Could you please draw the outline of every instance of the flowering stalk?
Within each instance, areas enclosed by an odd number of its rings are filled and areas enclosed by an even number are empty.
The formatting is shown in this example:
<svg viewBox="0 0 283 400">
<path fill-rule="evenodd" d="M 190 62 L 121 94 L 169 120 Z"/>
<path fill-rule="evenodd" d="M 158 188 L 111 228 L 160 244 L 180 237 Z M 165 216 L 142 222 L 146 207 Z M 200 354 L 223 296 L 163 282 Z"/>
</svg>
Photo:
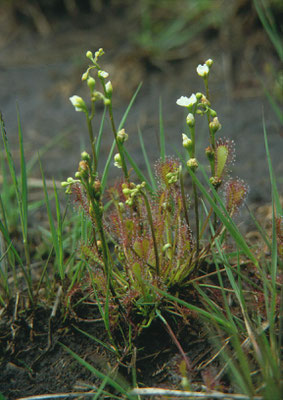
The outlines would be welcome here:
<svg viewBox="0 0 283 400">
<path fill-rule="evenodd" d="M 154 250 L 155 255 L 156 271 L 157 276 L 160 276 L 159 258 L 158 253 L 158 249 L 155 235 L 153 223 L 152 215 L 148 199 L 147 198 L 146 193 L 143 191 L 141 191 L 141 195 L 143 196 L 147 212 L 148 216 L 148 220 L 150 225 L 152 235 Z"/>
</svg>

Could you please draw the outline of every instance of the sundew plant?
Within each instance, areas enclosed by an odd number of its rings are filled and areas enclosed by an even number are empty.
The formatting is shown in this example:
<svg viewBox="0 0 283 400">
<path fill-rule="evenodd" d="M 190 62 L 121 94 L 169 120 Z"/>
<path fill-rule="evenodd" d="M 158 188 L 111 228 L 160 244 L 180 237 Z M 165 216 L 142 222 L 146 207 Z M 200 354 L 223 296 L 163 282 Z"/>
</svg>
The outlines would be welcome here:
<svg viewBox="0 0 283 400">
<path fill-rule="evenodd" d="M 91 63 L 82 77 L 89 87 L 90 95 L 90 106 L 80 97 L 76 95 L 69 98 L 76 110 L 85 114 L 89 134 L 91 153 L 83 151 L 76 175 L 61 183 L 67 193 L 72 195 L 75 203 L 81 207 L 91 224 L 91 230 L 86 242 L 81 243 L 80 252 L 88 268 L 91 284 L 101 311 L 107 306 L 108 325 L 111 329 L 125 318 L 131 321 L 136 335 L 156 317 L 156 309 L 164 304 L 164 298 L 157 289 L 176 294 L 191 285 L 192 280 L 197 277 L 202 266 L 209 257 L 213 246 L 217 238 L 221 238 L 219 245 L 224 245 L 228 226 L 223 223 L 224 217 L 237 233 L 232 219 L 244 202 L 248 191 L 247 185 L 242 179 L 230 177 L 230 169 L 235 159 L 234 141 L 219 137 L 220 124 L 216 111 L 212 108 L 209 98 L 208 79 L 213 63 L 211 59 L 198 66 L 196 72 L 204 83 L 205 93 L 199 92 L 188 97 L 182 96 L 176 101 L 177 105 L 187 110 L 186 122 L 188 129 L 187 133 L 180 134 L 185 152 L 184 158 L 165 156 L 165 151 L 161 151 L 161 158 L 155 162 L 154 170 L 149 168 L 150 182 L 143 174 L 126 151 L 126 141 L 131 140 L 123 127 L 116 128 L 112 108 L 112 100 L 113 88 L 108 73 L 101 68 L 100 60 L 104 52 L 101 48 L 94 55 L 89 50 L 86 55 Z M 120 180 L 113 186 L 106 190 L 107 164 L 101 177 L 98 170 L 98 143 L 101 139 L 94 136 L 92 125 L 97 101 L 103 101 L 108 111 L 117 152 L 113 157 L 114 165 L 121 170 Z M 207 147 L 203 150 L 207 157 L 210 177 L 205 190 L 196 177 L 199 167 L 196 151 L 196 120 L 201 117 L 206 118 L 208 125 L 208 134 Z M 201 199 L 203 189 L 210 204 L 209 208 L 205 208 L 206 216 L 200 220 L 200 208 L 204 199 Z M 192 182 L 192 193 L 187 193 L 184 182 L 188 177 Z M 95 73 L 103 91 L 96 90 L 97 84 L 93 74 Z M 129 173 L 129 163 L 134 173 Z M 250 258 L 255 258 L 250 251 Z"/>
<path fill-rule="evenodd" d="M 176 100 L 176 106 L 185 110 L 184 133 L 179 132 L 179 139 L 183 146 L 183 154 L 166 156 L 164 131 L 160 128 L 160 155 L 153 167 L 149 163 L 142 135 L 138 131 L 147 174 L 139 168 L 127 150 L 127 141 L 133 140 L 124 125 L 140 85 L 119 124 L 114 119 L 112 97 L 114 92 L 109 75 L 100 65 L 104 50 L 100 49 L 94 54 L 89 50 L 86 55 L 90 64 L 81 79 L 88 85 L 90 99 L 85 100 L 75 94 L 70 99 L 76 111 L 84 114 L 89 135 L 89 149 L 83 151 L 76 173 L 61 184 L 77 210 L 70 218 L 68 212 L 61 212 L 58 190 L 53 181 L 55 208 L 54 216 L 42 167 L 44 197 L 50 229 L 46 234 L 50 247 L 39 278 L 34 278 L 28 215 L 30 209 L 39 206 L 29 203 L 28 169 L 25 161 L 21 125 L 18 117 L 21 173 L 17 174 L 1 114 L 0 127 L 5 151 L 0 154 L 3 182 L 0 197 L 0 304 L 5 309 L 13 308 L 12 324 L 21 315 L 53 303 L 49 324 L 47 352 L 51 347 L 54 317 L 92 339 L 115 359 L 115 367 L 104 374 L 63 344 L 64 348 L 101 381 L 101 386 L 80 394 L 95 398 L 140 399 L 144 396 L 169 396 L 185 398 L 227 398 L 247 400 L 281 400 L 282 386 L 281 370 L 282 316 L 282 260 L 283 254 L 282 209 L 272 166 L 264 119 L 263 129 L 272 195 L 272 219 L 269 230 L 263 229 L 251 212 L 260 237 L 256 245 L 251 245 L 236 226 L 235 219 L 248 194 L 248 186 L 242 178 L 232 176 L 232 167 L 236 159 L 234 142 L 227 137 L 220 137 L 221 124 L 211 102 L 209 91 L 209 80 L 213 63 L 211 59 L 195 68 L 204 92 L 186 93 Z M 177 366 L 180 390 L 145 388 L 137 366 L 141 352 L 146 362 L 154 359 L 159 350 L 148 350 L 140 341 L 147 337 L 150 343 L 152 334 L 164 327 L 182 359 Z M 190 343 L 193 325 L 202 331 L 210 356 L 198 365 L 192 364 L 186 351 L 189 343 L 182 343 L 180 331 L 185 332 Z M 103 323 L 103 337 L 95 337 L 74 325 L 73 321 L 81 321 L 78 309 L 84 304 L 93 318 L 82 322 Z M 113 143 L 104 167 L 99 157 L 107 113 L 113 135 Z M 207 140 L 203 149 L 197 151 L 197 125 L 200 118 L 207 120 Z M 94 132 L 93 121 L 96 116 L 97 102 L 104 102 L 104 111 L 98 132 Z M 114 184 L 108 184 L 108 173 L 111 162 L 121 174 Z M 21 244 L 13 242 L 11 227 L 18 219 Z M 125 385 L 119 367 L 126 369 L 132 380 L 131 385 Z M 206 155 L 206 165 L 200 164 L 201 152 Z M 8 181 L 5 158 L 9 169 L 12 185 Z M 18 208 L 13 215 L 11 198 Z M 63 395 L 43 395 L 44 399 Z"/>
</svg>

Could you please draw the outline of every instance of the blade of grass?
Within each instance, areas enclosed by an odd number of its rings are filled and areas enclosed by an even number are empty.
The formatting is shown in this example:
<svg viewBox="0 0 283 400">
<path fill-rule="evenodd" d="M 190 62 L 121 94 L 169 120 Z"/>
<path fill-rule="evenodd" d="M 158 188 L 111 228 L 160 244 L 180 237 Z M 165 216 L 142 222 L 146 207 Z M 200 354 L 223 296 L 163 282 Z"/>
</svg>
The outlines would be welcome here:
<svg viewBox="0 0 283 400">
<path fill-rule="evenodd" d="M 122 129 L 124 125 L 128 115 L 137 96 L 142 86 L 142 81 L 138 86 L 133 96 L 132 97 L 128 106 L 119 124 L 118 131 Z"/>
<path fill-rule="evenodd" d="M 108 176 L 110 164 L 112 159 L 116 144 L 115 139 L 113 142 L 109 153 L 107 159 L 102 175 L 101 184 L 101 190 L 103 194 L 107 183 Z M 122 129 L 129 113 L 140 89 L 141 89 L 142 83 L 140 83 L 129 104 L 119 124 L 118 131 Z M 123 151 L 125 150 L 123 146 Z"/>
<path fill-rule="evenodd" d="M 203 167 L 201 165 L 200 168 L 212 192 L 214 197 L 222 209 L 223 213 L 214 200 L 209 194 L 207 190 L 198 179 L 194 173 L 189 170 L 189 172 L 192 178 L 193 182 L 195 182 L 198 188 L 209 203 L 220 220 L 234 239 L 239 248 L 242 249 L 246 256 L 258 267 L 258 262 L 255 256 L 251 250 L 232 219 L 227 212 L 223 203 L 221 199 L 218 194 L 210 183 L 208 178 Z"/>
<path fill-rule="evenodd" d="M 132 400 L 136 400 L 136 396 L 129 394 L 128 389 L 123 386 L 108 375 L 106 375 L 95 368 L 75 353 L 69 348 L 62 343 L 58 342 L 69 354 L 73 356 L 76 360 L 93 374 L 102 380 L 107 379 L 107 383 L 120 393 L 126 396 L 127 399 Z"/>
<path fill-rule="evenodd" d="M 144 143 L 141 130 L 138 127 L 138 133 L 141 147 L 144 159 L 147 169 L 148 173 L 151 183 L 151 185 L 154 191 L 156 191 L 157 187 L 152 169 L 147 154 Z"/>
<path fill-rule="evenodd" d="M 281 61 L 283 61 L 283 53 L 282 38 L 280 37 L 280 33 L 278 32 L 276 27 L 274 18 L 267 6 L 264 0 L 254 0 L 254 4 L 258 15 L 261 22 L 264 28 L 275 48 Z"/>
<path fill-rule="evenodd" d="M 135 172 L 140 180 L 140 181 L 144 181 L 146 182 L 146 186 L 148 190 L 152 192 L 153 190 L 148 180 L 137 165 L 126 149 L 124 147 L 124 151 L 125 155 L 132 166 Z"/>
<path fill-rule="evenodd" d="M 41 162 L 40 157 L 39 159 L 39 163 L 42 176 L 43 187 L 44 193 L 45 203 L 47 211 L 47 215 L 48 217 L 51 234 L 53 247 L 55 252 L 56 260 L 54 267 L 54 273 L 58 272 L 57 271 L 57 266 L 59 265 L 60 261 L 60 246 L 55 226 L 54 221 L 54 219 L 52 215 L 50 202 L 46 185 L 46 182 Z"/>
<path fill-rule="evenodd" d="M 102 174 L 101 185 L 101 190 L 102 194 L 104 193 L 107 182 L 109 170 L 110 165 L 112 158 L 113 160 L 113 154 L 115 149 L 116 143 L 114 139 L 110 150 L 108 156 L 104 169 Z"/>
<path fill-rule="evenodd" d="M 96 148 L 97 160 L 99 163 L 99 158 L 100 152 L 101 142 L 103 131 L 105 119 L 106 113 L 108 108 L 104 107 L 103 115 L 102 116 L 99 131 L 96 143 Z"/>
</svg>

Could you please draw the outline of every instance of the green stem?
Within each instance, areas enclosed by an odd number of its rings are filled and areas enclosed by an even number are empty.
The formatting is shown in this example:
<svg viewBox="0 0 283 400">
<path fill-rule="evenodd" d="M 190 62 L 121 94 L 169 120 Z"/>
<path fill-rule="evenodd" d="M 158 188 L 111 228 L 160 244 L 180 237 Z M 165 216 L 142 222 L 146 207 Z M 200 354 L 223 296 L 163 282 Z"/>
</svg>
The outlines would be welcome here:
<svg viewBox="0 0 283 400">
<path fill-rule="evenodd" d="M 199 208 L 198 202 L 197 187 L 195 183 L 193 182 L 194 201 L 195 214 L 196 224 L 196 254 L 198 258 L 199 252 L 199 247 L 200 249 L 199 242 L 199 237 L 200 239 L 199 232 L 199 212 L 198 208 Z"/>
<path fill-rule="evenodd" d="M 146 208 L 147 210 L 148 218 L 151 230 L 153 241 L 154 251 L 155 255 L 156 267 L 156 273 L 158 277 L 160 274 L 159 260 L 157 243 L 156 240 L 154 229 L 152 216 L 150 207 L 149 202 L 146 195 L 142 190 L 141 193 L 144 199 Z"/>
<path fill-rule="evenodd" d="M 129 176 L 125 159 L 123 150 L 123 146 L 119 142 L 117 138 L 117 131 L 115 125 L 113 113 L 112 108 L 112 99 L 111 102 L 108 106 L 109 116 L 111 124 L 112 129 L 114 136 L 117 148 L 121 158 L 123 172 L 126 180 L 128 181 L 129 180 Z"/>
<path fill-rule="evenodd" d="M 92 113 L 90 117 L 87 113 L 86 115 L 88 130 L 90 140 L 91 144 L 93 159 L 94 171 L 96 175 L 97 169 L 97 158 L 95 146 L 95 140 L 94 138 L 92 125 L 91 121 L 94 115 L 94 103 L 92 103 Z"/>
</svg>

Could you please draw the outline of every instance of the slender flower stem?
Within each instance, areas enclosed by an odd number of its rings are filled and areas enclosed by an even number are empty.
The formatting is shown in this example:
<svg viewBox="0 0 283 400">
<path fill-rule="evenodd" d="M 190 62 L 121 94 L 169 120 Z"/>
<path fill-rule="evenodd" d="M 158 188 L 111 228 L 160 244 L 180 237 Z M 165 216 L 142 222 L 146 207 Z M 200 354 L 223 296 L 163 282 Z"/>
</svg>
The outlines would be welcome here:
<svg viewBox="0 0 283 400">
<path fill-rule="evenodd" d="M 159 260 L 157 243 L 156 240 L 154 229 L 152 216 L 150 206 L 146 195 L 142 190 L 141 193 L 144 199 L 146 208 L 147 210 L 148 218 L 151 230 L 153 241 L 154 251 L 155 255 L 156 267 L 156 273 L 158 277 L 160 274 Z"/>
<path fill-rule="evenodd" d="M 95 141 L 93 133 L 92 122 L 91 124 L 92 115 L 90 118 L 88 115 L 86 116 L 88 129 L 89 135 L 89 136 L 91 144 L 93 159 L 94 172 L 96 175 L 97 169 L 97 158 L 95 146 Z"/>
<path fill-rule="evenodd" d="M 129 176 L 123 150 L 123 146 L 119 142 L 117 138 L 117 131 L 115 125 L 113 113 L 112 108 L 112 100 L 108 106 L 109 116 L 111 123 L 112 129 L 116 143 L 117 148 L 119 153 L 121 157 L 122 168 L 124 173 L 125 178 L 128 182 L 129 178 Z"/>
<path fill-rule="evenodd" d="M 193 182 L 194 202 L 195 213 L 196 227 L 196 255 L 198 259 L 200 245 L 199 242 L 199 204 L 197 192 L 197 187 L 195 183 Z M 192 144 L 192 158 L 195 158 L 195 126 L 191 126 L 190 129 Z"/>
<path fill-rule="evenodd" d="M 197 258 L 199 254 L 199 249 L 200 247 L 199 242 L 200 238 L 199 229 L 199 217 L 198 202 L 197 187 L 195 183 L 193 181 L 194 202 L 195 213 L 196 227 L 196 254 Z"/>
</svg>

